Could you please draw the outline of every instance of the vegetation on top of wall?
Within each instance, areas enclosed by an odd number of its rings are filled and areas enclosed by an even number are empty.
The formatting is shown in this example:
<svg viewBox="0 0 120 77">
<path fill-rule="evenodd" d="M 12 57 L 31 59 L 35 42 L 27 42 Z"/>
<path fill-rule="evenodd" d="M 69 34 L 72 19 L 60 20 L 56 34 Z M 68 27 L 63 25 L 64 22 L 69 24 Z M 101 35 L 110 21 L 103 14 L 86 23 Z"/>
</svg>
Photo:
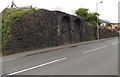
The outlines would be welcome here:
<svg viewBox="0 0 120 77">
<path fill-rule="evenodd" d="M 14 22 L 20 20 L 18 21 L 24 20 L 26 14 L 37 11 L 36 9 L 26 9 L 28 10 L 22 9 L 10 9 L 6 8 L 2 13 L 2 43 L 3 49 L 4 47 L 7 43 L 11 36 L 11 32 L 10 34 L 11 30 L 11 26 Z"/>
<path fill-rule="evenodd" d="M 89 12 L 88 13 L 89 9 L 83 8 L 79 8 L 79 9 L 75 11 L 75 14 L 78 16 L 82 16 L 80 17 L 86 18 L 84 19 L 88 22 L 86 23 L 90 23 L 92 26 L 96 27 L 97 25 L 96 26 L 97 22 L 97 18 L 99 17 L 96 17 L 100 15 L 99 14 L 95 12 L 91 12 L 93 13 Z M 100 26 L 101 23 L 99 19 L 98 18 L 98 23 Z"/>
</svg>

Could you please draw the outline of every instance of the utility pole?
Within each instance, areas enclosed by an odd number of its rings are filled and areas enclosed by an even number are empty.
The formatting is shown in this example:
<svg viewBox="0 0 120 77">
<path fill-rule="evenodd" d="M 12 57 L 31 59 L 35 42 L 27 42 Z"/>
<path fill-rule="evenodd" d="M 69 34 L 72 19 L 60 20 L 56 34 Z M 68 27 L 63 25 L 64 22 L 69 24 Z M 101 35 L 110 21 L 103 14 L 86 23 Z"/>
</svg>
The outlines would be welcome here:
<svg viewBox="0 0 120 77">
<path fill-rule="evenodd" d="M 97 16 L 97 37 L 98 41 L 100 37 L 99 34 L 99 28 L 98 19 L 98 15 Z M 103 3 L 103 1 L 96 3 L 96 12 L 98 13 L 98 5 L 99 3 Z"/>
</svg>

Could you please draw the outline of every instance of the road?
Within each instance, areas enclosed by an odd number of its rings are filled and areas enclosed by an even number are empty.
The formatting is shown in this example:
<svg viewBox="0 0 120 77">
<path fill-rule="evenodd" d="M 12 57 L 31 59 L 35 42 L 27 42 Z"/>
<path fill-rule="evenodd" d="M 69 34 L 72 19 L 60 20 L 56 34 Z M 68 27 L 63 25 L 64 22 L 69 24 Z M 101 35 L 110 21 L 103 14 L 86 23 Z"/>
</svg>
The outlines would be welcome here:
<svg viewBox="0 0 120 77">
<path fill-rule="evenodd" d="M 52 51 L 40 54 L 38 54 L 21 58 L 16 59 L 14 60 L 8 61 L 4 61 L 3 64 L 3 74 L 12 75 L 118 75 L 118 38 L 111 38 L 113 39 L 101 41 L 87 44 L 74 47 L 62 49 L 60 50 Z"/>
</svg>

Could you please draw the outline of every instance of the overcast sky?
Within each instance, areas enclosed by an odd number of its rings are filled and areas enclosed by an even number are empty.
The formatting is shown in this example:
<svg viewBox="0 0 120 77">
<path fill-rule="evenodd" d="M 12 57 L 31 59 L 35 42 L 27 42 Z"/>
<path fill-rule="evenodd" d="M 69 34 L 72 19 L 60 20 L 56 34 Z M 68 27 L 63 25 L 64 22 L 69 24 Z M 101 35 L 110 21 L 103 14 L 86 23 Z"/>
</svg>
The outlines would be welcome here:
<svg viewBox="0 0 120 77">
<path fill-rule="evenodd" d="M 100 19 L 108 20 L 114 23 L 118 22 L 118 3 L 120 0 L 14 0 L 14 3 L 19 7 L 24 6 L 28 6 L 32 5 L 33 7 L 42 8 L 50 10 L 58 9 L 64 12 L 71 14 L 73 14 L 75 10 L 77 10 L 79 8 L 87 8 L 91 11 L 89 12 L 96 12 L 96 3 L 102 1 L 104 2 L 100 4 L 99 3 L 98 9 L 99 7 L 98 11 L 100 15 Z M 9 8 L 12 2 L 12 0 L 0 0 L 0 12 L 9 5 Z"/>
</svg>

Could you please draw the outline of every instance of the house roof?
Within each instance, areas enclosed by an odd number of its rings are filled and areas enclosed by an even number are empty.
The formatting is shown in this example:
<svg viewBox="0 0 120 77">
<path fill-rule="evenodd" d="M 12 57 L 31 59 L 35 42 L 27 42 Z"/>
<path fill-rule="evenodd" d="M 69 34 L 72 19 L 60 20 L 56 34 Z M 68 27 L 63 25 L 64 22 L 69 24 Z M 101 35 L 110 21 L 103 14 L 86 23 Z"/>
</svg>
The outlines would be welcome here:
<svg viewBox="0 0 120 77">
<path fill-rule="evenodd" d="M 120 25 L 120 23 L 112 23 L 110 24 L 116 25 Z"/>
</svg>

